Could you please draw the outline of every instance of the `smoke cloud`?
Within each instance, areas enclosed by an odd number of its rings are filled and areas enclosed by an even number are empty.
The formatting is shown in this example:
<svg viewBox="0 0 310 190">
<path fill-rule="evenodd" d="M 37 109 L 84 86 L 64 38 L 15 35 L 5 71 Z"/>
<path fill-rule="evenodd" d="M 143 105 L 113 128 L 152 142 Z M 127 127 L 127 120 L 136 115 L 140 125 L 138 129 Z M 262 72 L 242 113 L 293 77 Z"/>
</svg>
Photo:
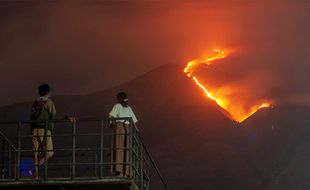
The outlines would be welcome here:
<svg viewBox="0 0 310 190">
<path fill-rule="evenodd" d="M 158 1 L 152 2 L 136 1 L 130 2 L 118 1 L 82 1 L 66 2 L 60 1 L 32 2 L 0 2 L 0 86 L 1 90 L 0 99 L 0 104 L 7 104 L 13 102 L 31 99 L 36 96 L 35 88 L 40 83 L 47 82 L 52 85 L 54 94 L 81 94 L 101 90 L 126 81 L 160 65 L 173 63 L 186 65 L 187 61 L 204 55 L 216 48 L 233 49 L 232 54 L 214 68 L 229 77 L 219 80 L 224 84 L 231 84 L 246 87 L 249 98 L 266 97 L 274 99 L 279 103 L 303 103 L 308 102 L 309 92 L 308 84 L 309 78 L 309 47 L 310 17 L 308 1 L 277 0 L 263 1 L 229 1 L 191 1 L 187 2 L 173 1 Z M 222 75 L 211 77 L 209 71 L 201 71 L 200 75 L 206 82 Z"/>
</svg>

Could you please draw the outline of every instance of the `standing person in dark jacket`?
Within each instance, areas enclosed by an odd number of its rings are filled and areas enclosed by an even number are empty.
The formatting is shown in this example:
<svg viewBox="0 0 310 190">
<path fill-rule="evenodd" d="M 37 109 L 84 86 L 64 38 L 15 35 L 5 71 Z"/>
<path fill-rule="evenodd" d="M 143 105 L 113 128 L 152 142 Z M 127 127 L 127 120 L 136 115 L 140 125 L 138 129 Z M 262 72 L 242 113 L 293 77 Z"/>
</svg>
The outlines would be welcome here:
<svg viewBox="0 0 310 190">
<path fill-rule="evenodd" d="M 38 99 L 34 101 L 31 112 L 31 120 L 34 122 L 31 124 L 32 138 L 32 148 L 34 156 L 35 171 L 33 176 L 36 180 L 39 177 L 38 172 L 38 166 L 44 164 L 45 160 L 48 160 L 54 155 L 52 138 L 51 135 L 54 125 L 52 122 L 48 122 L 47 131 L 45 134 L 46 122 L 56 120 L 62 120 L 69 119 L 71 123 L 75 119 L 71 117 L 65 117 L 57 116 L 55 106 L 53 102 L 50 98 L 50 86 L 47 84 L 43 84 L 38 87 L 39 97 Z M 39 153 L 42 149 L 45 151 L 45 155 L 39 158 Z M 46 133 L 46 143 L 45 145 L 44 138 Z"/>
</svg>

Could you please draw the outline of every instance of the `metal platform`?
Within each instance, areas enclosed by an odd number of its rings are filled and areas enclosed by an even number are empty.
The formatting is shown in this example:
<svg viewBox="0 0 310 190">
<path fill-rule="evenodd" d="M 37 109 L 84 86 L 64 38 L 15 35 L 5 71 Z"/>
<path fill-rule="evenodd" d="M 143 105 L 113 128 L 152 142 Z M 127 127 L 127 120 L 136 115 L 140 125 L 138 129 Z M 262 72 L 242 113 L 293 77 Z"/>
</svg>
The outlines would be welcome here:
<svg viewBox="0 0 310 190">
<path fill-rule="evenodd" d="M 113 178 L 108 178 L 104 179 L 98 179 L 92 180 L 88 179 L 86 180 L 80 179 L 72 181 L 72 180 L 61 179 L 53 180 L 50 179 L 46 181 L 42 180 L 35 181 L 33 180 L 19 180 L 18 182 L 14 181 L 1 182 L 0 185 L 1 190 L 4 189 L 11 189 L 34 190 L 38 189 L 43 190 L 47 190 L 51 189 L 55 190 L 59 189 L 63 190 L 67 189 L 74 190 L 89 190 L 89 188 L 94 189 L 108 189 L 115 190 L 113 189 L 126 190 L 134 190 L 139 188 L 136 185 L 133 181 L 129 179 Z"/>
<path fill-rule="evenodd" d="M 52 159 L 40 166 L 40 178 L 36 181 L 29 175 L 35 166 L 32 162 L 32 155 L 30 125 L 35 121 L 12 121 L 0 122 L 0 173 L 0 190 L 13 189 L 33 190 L 37 189 L 44 190 L 54 189 L 69 190 L 109 189 L 128 190 L 148 190 L 152 185 L 152 189 L 167 189 L 167 183 L 159 171 L 153 159 L 145 145 L 136 127 L 132 122 L 131 118 L 120 118 L 129 122 L 129 130 L 122 134 L 130 142 L 122 150 L 130 156 L 128 160 L 120 163 L 113 161 L 113 153 L 116 149 L 112 144 L 116 134 L 110 126 L 115 120 L 90 119 L 86 120 L 78 120 L 72 123 L 65 121 L 49 121 L 45 122 L 45 132 L 51 122 L 55 125 L 55 129 L 52 134 L 55 155 Z M 126 177 L 115 177 L 112 168 L 120 164 L 130 172 Z M 45 155 L 49 151 L 42 149 L 39 154 Z M 46 131 L 43 137 L 46 145 L 47 135 Z"/>
</svg>

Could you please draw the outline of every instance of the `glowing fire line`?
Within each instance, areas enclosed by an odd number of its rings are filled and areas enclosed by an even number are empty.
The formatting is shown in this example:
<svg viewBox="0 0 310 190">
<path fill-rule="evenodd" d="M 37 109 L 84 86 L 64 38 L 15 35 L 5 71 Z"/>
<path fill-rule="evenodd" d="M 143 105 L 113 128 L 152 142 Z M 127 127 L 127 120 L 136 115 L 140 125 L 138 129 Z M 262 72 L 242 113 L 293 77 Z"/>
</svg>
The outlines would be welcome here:
<svg viewBox="0 0 310 190">
<path fill-rule="evenodd" d="M 212 96 L 212 95 L 199 81 L 196 77 L 193 77 L 193 79 L 198 86 L 202 89 L 209 98 L 213 100 L 219 105 L 222 107 L 224 105 L 222 105 L 220 100 L 216 99 L 216 97 Z"/>
<path fill-rule="evenodd" d="M 200 87 L 203 91 L 207 97 L 216 102 L 217 106 L 218 105 L 227 111 L 230 115 L 231 119 L 237 122 L 241 122 L 252 115 L 257 111 L 262 108 L 271 107 L 270 103 L 266 102 L 265 102 L 261 104 L 252 106 L 247 113 L 244 114 L 237 116 L 238 114 L 231 113 L 227 106 L 225 102 L 226 102 L 225 99 L 217 97 L 218 96 L 212 95 L 212 94 L 199 80 L 196 76 L 193 76 L 195 66 L 200 64 L 204 64 L 211 65 L 213 61 L 225 58 L 227 56 L 226 55 L 223 51 L 216 49 L 214 51 L 213 49 L 214 56 L 209 57 L 200 61 L 196 60 L 190 61 L 184 69 L 184 73 L 190 78 L 192 78 L 196 85 Z"/>
</svg>

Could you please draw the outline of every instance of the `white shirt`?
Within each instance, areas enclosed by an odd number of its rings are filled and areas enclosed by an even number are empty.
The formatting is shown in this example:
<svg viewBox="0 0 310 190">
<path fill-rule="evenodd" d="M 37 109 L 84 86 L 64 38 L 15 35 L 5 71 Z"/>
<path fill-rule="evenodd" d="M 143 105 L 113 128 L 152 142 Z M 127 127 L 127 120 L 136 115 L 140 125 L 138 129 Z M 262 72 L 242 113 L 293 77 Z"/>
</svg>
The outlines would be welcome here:
<svg viewBox="0 0 310 190">
<path fill-rule="evenodd" d="M 138 121 L 133 111 L 130 106 L 125 107 L 123 106 L 119 103 L 118 103 L 114 105 L 110 113 L 108 114 L 114 118 L 132 118 L 133 122 L 135 123 L 139 122 Z M 119 120 L 117 121 L 124 122 L 124 120 L 123 120 Z M 124 123 L 129 124 L 129 122 L 127 121 Z"/>
</svg>

